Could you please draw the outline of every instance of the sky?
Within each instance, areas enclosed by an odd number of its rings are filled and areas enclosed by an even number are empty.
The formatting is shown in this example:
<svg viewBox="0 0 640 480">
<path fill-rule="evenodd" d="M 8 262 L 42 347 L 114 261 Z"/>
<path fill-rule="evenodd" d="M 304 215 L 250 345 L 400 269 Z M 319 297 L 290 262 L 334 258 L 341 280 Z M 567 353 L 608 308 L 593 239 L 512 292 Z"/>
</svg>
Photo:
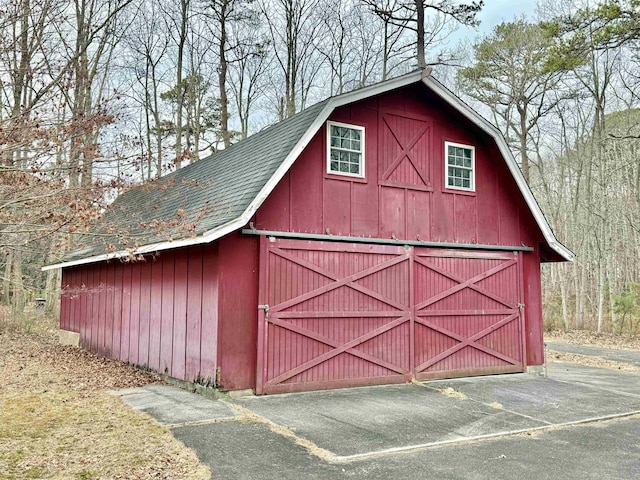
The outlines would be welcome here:
<svg viewBox="0 0 640 480">
<path fill-rule="evenodd" d="M 485 0 L 485 4 L 477 18 L 482 22 L 477 30 L 469 27 L 461 27 L 454 35 L 455 39 L 454 44 L 458 39 L 463 40 L 468 40 L 472 42 L 480 35 L 484 36 L 492 31 L 495 26 L 505 21 L 510 21 L 517 17 L 523 16 L 534 19 L 536 11 L 536 0 Z"/>
</svg>

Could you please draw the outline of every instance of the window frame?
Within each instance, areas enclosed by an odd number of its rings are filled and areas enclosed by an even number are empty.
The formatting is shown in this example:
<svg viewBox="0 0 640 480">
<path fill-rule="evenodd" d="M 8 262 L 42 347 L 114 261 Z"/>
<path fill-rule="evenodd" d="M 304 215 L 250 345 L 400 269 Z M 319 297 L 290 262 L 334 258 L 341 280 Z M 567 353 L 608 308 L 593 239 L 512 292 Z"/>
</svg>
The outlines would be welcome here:
<svg viewBox="0 0 640 480">
<path fill-rule="evenodd" d="M 463 192 L 476 192 L 476 184 L 475 175 L 476 171 L 475 164 L 476 151 L 475 146 L 455 142 L 445 141 L 444 146 L 444 168 L 445 172 L 444 179 L 445 189 L 450 190 L 457 190 Z M 449 185 L 450 176 L 449 175 L 448 150 L 450 146 L 454 147 L 467 149 L 471 151 L 471 162 L 470 187 L 456 186 Z M 455 168 L 461 168 L 469 171 L 469 167 L 450 165 Z"/>
<path fill-rule="evenodd" d="M 365 179 L 365 127 L 361 125 L 350 124 L 334 121 L 326 121 L 326 173 L 329 175 L 333 175 L 349 177 L 356 179 Z M 358 174 L 347 172 L 331 171 L 331 149 L 335 148 L 339 150 L 346 151 L 339 147 L 331 147 L 331 127 L 333 126 L 347 128 L 360 131 L 360 173 Z M 353 150 L 345 150 L 347 151 L 356 152 Z"/>
</svg>

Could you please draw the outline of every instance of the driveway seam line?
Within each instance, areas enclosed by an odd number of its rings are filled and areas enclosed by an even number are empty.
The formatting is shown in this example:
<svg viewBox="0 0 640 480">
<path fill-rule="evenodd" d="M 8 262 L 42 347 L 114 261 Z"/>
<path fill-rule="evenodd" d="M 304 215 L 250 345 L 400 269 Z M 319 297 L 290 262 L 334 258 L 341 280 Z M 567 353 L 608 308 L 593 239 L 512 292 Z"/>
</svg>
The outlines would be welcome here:
<svg viewBox="0 0 640 480">
<path fill-rule="evenodd" d="M 218 400 L 243 416 L 240 418 L 266 425 L 274 433 L 293 440 L 298 445 L 304 448 L 309 454 L 317 457 L 329 463 L 336 463 L 337 455 L 334 453 L 317 445 L 313 442 L 305 438 L 297 436 L 291 428 L 278 424 L 262 416 L 247 408 L 234 403 L 223 400 Z"/>
<path fill-rule="evenodd" d="M 605 388 L 594 385 L 577 380 L 572 382 L 555 378 L 552 380 L 566 384 L 573 385 L 577 385 L 584 386 L 589 388 L 608 392 L 629 397 L 636 399 L 640 398 L 640 394 L 636 394 L 628 392 L 620 391 L 615 389 Z M 580 365 L 569 362 L 554 362 L 557 363 L 568 363 L 572 365 Z M 596 368 L 595 366 L 590 368 Z"/>
<path fill-rule="evenodd" d="M 456 439 L 433 442 L 403 447 L 396 447 L 383 450 L 343 456 L 334 456 L 334 463 L 348 463 L 375 457 L 428 449 L 446 446 L 470 443 L 485 440 L 522 434 L 532 432 L 543 432 L 558 429 L 587 424 L 615 420 L 630 417 L 640 414 L 640 410 L 625 413 L 609 415 L 545 426 L 509 431 L 499 432 L 471 437 L 464 437 Z"/>
<path fill-rule="evenodd" d="M 229 417 L 224 417 L 213 419 L 204 420 L 171 424 L 163 424 L 161 425 L 170 429 L 175 429 L 184 427 L 188 427 L 206 425 L 228 422 L 235 421 L 239 421 L 243 419 L 243 416 L 239 415 Z"/>
<path fill-rule="evenodd" d="M 473 402 L 493 409 L 498 410 L 504 411 L 537 422 L 551 426 L 554 425 L 553 423 L 545 420 L 534 417 L 515 411 L 502 407 L 498 408 L 480 400 L 477 400 L 465 394 L 466 399 L 461 401 L 469 400 Z M 440 393 L 438 389 L 427 385 L 421 385 L 424 387 L 436 392 Z"/>
</svg>

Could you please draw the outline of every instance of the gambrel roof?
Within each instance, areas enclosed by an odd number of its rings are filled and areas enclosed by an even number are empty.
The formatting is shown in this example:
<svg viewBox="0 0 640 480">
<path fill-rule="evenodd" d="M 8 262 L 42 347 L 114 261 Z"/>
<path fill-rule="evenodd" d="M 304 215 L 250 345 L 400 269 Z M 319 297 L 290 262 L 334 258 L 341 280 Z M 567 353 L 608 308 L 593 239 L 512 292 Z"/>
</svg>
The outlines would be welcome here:
<svg viewBox="0 0 640 480">
<path fill-rule="evenodd" d="M 212 155 L 148 184 L 134 188 L 120 196 L 107 210 L 99 224 L 100 232 L 113 232 L 94 237 L 88 236 L 80 248 L 66 255 L 62 262 L 44 267 L 46 269 L 84 264 L 115 258 L 211 242 L 245 226 L 336 108 L 396 89 L 421 82 L 449 105 L 494 139 L 510 171 L 547 243 L 552 250 L 566 260 L 573 260 L 573 253 L 557 241 L 522 174 L 513 155 L 500 131 L 430 75 L 417 71 L 383 82 L 330 98 Z M 111 252 L 105 253 L 107 243 L 111 248 Z"/>
</svg>

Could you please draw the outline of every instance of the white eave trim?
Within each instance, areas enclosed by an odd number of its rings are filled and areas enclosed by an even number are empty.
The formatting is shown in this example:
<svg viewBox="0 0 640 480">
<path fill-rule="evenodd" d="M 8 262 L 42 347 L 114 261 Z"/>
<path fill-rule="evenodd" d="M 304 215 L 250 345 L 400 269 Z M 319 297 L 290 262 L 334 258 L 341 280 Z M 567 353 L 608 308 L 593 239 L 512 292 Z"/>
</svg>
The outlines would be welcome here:
<svg viewBox="0 0 640 480">
<path fill-rule="evenodd" d="M 212 242 L 248 224 L 251 218 L 288 171 L 299 156 L 336 108 L 421 81 L 453 107 L 494 139 L 530 210 L 550 247 L 568 261 L 573 261 L 575 257 L 573 253 L 557 241 L 553 233 L 522 174 L 513 155 L 499 130 L 458 98 L 441 84 L 430 76 L 417 71 L 374 85 L 366 87 L 331 98 L 291 151 L 240 217 L 207 232 L 200 236 L 181 240 L 161 242 L 144 246 L 132 251 L 120 251 L 42 267 L 42 271 L 75 266 L 136 255 Z"/>
</svg>

